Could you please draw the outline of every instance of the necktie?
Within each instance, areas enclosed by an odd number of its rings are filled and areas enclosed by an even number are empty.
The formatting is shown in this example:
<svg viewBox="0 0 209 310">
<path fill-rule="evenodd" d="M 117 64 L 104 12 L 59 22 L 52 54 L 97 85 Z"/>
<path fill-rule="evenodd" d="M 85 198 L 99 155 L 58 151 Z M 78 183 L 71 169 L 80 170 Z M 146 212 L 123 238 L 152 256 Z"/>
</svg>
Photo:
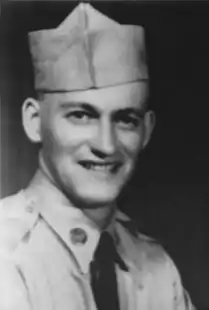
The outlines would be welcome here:
<svg viewBox="0 0 209 310">
<path fill-rule="evenodd" d="M 115 266 L 115 260 L 116 252 L 113 240 L 109 233 L 105 232 L 101 234 L 100 240 L 95 252 L 93 260 L 90 265 L 91 276 L 91 280 L 92 288 L 95 300 L 98 310 L 119 310 L 119 305 L 118 296 L 116 275 Z"/>
</svg>

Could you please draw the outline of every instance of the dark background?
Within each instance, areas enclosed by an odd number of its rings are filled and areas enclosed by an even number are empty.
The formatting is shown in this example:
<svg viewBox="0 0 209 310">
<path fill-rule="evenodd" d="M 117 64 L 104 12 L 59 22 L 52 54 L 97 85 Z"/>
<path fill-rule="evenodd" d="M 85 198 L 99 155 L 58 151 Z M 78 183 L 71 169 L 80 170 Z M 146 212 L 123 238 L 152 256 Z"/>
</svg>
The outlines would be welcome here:
<svg viewBox="0 0 209 310">
<path fill-rule="evenodd" d="M 151 90 L 150 103 L 157 116 L 157 124 L 150 144 L 141 156 L 136 172 L 125 194 L 119 202 L 122 209 L 137 221 L 141 230 L 157 238 L 170 254 L 178 266 L 185 286 L 196 305 L 202 309 L 209 309 L 209 236 L 208 179 L 208 152 L 209 60 L 209 3 L 205 1 L 191 1 L 163 2 L 155 1 L 99 2 L 93 1 L 92 4 L 101 11 L 121 23 L 140 24 L 146 28 L 148 58 L 151 78 L 150 83 Z M 32 30 L 56 27 L 70 12 L 76 6 L 76 2 L 54 2 L 27 1 L 23 2 L 12 2 L 3 4 L 0 25 L 1 59 L 0 67 L 1 103 L 1 196 L 4 197 L 26 186 L 37 166 L 37 146 L 30 144 L 24 134 L 21 123 L 21 104 L 26 97 L 33 95 L 33 86 L 32 70 L 27 43 L 27 32 Z"/>
</svg>

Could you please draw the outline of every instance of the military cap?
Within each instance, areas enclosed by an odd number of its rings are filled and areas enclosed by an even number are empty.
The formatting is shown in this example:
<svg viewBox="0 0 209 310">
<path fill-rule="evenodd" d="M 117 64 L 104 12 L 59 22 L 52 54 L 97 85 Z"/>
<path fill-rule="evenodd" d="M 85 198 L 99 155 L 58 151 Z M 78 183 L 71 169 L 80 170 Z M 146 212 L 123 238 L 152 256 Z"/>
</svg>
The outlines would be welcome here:
<svg viewBox="0 0 209 310">
<path fill-rule="evenodd" d="M 106 16 L 87 3 L 80 3 L 57 28 L 44 30 L 35 31 L 29 33 L 29 44 L 34 68 L 35 80 L 35 89 L 45 91 L 68 91 L 85 90 L 93 88 L 100 88 L 123 84 L 148 79 L 148 72 L 146 63 L 145 50 L 144 30 L 141 26 L 127 25 L 122 25 Z"/>
</svg>

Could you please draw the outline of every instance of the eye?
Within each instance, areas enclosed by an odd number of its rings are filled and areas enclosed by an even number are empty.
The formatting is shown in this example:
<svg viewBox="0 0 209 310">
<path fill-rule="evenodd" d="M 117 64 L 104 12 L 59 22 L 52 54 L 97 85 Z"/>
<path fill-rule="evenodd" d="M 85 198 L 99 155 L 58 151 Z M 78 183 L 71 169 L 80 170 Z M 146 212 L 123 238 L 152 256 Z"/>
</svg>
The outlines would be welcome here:
<svg viewBox="0 0 209 310">
<path fill-rule="evenodd" d="M 121 117 L 117 119 L 117 124 L 118 124 L 120 128 L 128 130 L 133 130 L 137 128 L 139 126 L 140 122 L 141 119 L 138 117 L 133 116 L 129 115 L 122 115 L 124 116 L 119 116 Z"/>
<path fill-rule="evenodd" d="M 66 118 L 76 124 L 86 124 L 91 121 L 91 120 L 95 118 L 92 114 L 86 111 L 82 110 L 74 110 L 76 111 L 71 111 L 66 114 Z"/>
</svg>

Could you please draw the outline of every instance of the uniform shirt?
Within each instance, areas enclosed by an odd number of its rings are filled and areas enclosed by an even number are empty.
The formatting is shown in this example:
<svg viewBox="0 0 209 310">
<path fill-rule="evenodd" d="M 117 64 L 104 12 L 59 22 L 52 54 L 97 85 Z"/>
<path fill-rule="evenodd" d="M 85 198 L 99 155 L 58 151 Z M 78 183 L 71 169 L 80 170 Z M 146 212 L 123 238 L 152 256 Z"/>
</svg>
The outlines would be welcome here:
<svg viewBox="0 0 209 310">
<path fill-rule="evenodd" d="M 94 300 L 90 282 L 89 266 L 100 236 L 98 228 L 85 215 L 80 209 L 74 208 L 60 191 L 39 171 L 28 188 L 13 196 L 8 197 L 2 200 L 0 208 L 0 310 L 97 310 Z M 119 300 L 121 310 L 178 310 L 193 309 L 188 295 L 184 292 L 178 272 L 172 261 L 162 248 L 154 241 L 143 235 L 139 234 L 128 217 L 117 211 L 108 229 L 112 235 L 119 255 L 126 266 L 126 270 L 116 263 Z"/>
</svg>

